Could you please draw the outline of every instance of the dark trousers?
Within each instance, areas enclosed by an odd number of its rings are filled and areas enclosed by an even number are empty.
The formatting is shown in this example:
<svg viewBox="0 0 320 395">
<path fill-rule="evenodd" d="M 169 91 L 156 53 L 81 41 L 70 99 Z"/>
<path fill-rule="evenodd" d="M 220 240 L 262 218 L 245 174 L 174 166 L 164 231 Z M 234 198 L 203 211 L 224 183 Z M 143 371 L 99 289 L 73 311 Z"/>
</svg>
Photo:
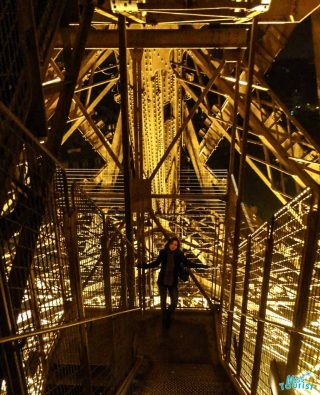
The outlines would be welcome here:
<svg viewBox="0 0 320 395">
<path fill-rule="evenodd" d="M 174 311 L 177 306 L 178 302 L 178 291 L 177 287 L 173 286 L 170 286 L 158 285 L 159 289 L 161 304 L 161 308 L 162 312 L 166 312 L 166 306 L 167 292 L 169 292 L 170 300 L 170 304 L 168 310 L 170 311 Z"/>
</svg>

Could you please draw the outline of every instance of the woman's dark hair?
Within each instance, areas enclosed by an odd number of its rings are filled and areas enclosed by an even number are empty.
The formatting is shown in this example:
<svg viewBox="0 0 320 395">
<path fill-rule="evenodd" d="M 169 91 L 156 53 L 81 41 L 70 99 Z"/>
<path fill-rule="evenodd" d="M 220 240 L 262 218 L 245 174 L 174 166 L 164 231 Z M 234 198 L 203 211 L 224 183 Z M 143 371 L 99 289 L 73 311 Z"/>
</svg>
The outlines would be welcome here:
<svg viewBox="0 0 320 395">
<path fill-rule="evenodd" d="M 173 241 L 177 241 L 178 247 L 177 245 L 177 250 L 180 250 L 180 240 L 176 237 L 175 236 L 170 238 L 169 239 L 165 246 L 166 249 L 170 247 L 169 246 Z"/>
</svg>

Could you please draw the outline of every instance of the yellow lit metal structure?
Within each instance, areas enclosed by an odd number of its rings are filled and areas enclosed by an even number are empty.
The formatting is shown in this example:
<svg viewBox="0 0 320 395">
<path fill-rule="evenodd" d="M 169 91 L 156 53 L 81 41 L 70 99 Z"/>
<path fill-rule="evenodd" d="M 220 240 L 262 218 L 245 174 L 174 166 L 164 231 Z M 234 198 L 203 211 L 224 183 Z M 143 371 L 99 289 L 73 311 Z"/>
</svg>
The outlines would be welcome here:
<svg viewBox="0 0 320 395">
<path fill-rule="evenodd" d="M 167 235 L 178 234 L 189 259 L 210 264 L 209 272 L 191 275 L 193 282 L 183 286 L 181 308 L 195 307 L 212 310 L 216 320 L 216 331 L 221 361 L 241 394 L 270 394 L 269 379 L 285 380 L 285 375 L 310 373 L 310 380 L 316 381 L 319 370 L 320 291 L 319 286 L 319 217 L 320 151 L 319 142 L 301 126 L 267 84 L 263 76 L 286 43 L 296 24 L 312 14 L 314 32 L 319 31 L 319 1 L 289 0 L 192 0 L 99 1 L 51 1 L 13 2 L 6 0 L 1 15 L 1 65 L 3 78 L 0 84 L 0 181 L 0 252 L 0 310 L 1 394 L 61 394 L 71 390 L 87 393 L 115 393 L 134 363 L 133 317 L 140 308 L 153 309 L 159 306 L 155 273 L 136 272 L 133 264 L 154 258 Z M 260 226 L 243 202 L 243 182 L 245 161 L 284 206 L 270 221 Z M 64 144 L 78 131 L 105 162 L 101 169 L 63 169 L 55 158 Z M 210 168 L 207 163 L 223 137 L 231 143 L 231 152 L 238 151 L 242 157 L 239 183 L 235 181 L 232 165 L 229 172 Z M 98 114 L 102 104 L 116 113 L 116 120 Z M 103 337 L 102 350 L 91 341 Z M 319 72 L 318 46 L 315 42 L 316 67 Z M 201 130 L 195 123 L 200 114 L 204 126 Z"/>
</svg>

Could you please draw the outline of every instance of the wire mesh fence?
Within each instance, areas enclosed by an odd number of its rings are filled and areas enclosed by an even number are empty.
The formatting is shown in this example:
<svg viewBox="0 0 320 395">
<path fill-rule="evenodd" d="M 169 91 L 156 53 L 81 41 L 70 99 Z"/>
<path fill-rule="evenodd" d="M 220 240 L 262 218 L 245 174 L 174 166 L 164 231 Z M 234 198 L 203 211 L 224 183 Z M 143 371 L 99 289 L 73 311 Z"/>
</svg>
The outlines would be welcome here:
<svg viewBox="0 0 320 395">
<path fill-rule="evenodd" d="M 319 384 L 320 364 L 320 353 L 314 350 L 319 350 L 320 338 L 320 244 L 318 239 L 316 250 L 314 267 L 312 271 L 312 277 L 310 287 L 310 292 L 308 300 L 308 306 L 304 328 L 303 329 L 306 333 L 302 336 L 301 357 L 299 360 L 298 371 L 302 373 L 309 373 L 308 382 L 314 384 L 314 392 L 316 391 L 320 392 Z"/>
<path fill-rule="evenodd" d="M 252 317 L 248 316 L 246 319 L 245 334 L 241 367 L 241 373 L 239 379 L 244 384 L 245 388 L 250 389 L 252 377 L 253 361 L 253 357 L 255 349 L 255 341 L 257 330 L 257 323 Z"/>
<path fill-rule="evenodd" d="M 243 300 L 243 295 L 244 291 L 243 287 L 245 279 L 246 258 L 247 250 L 247 243 L 242 243 L 239 247 L 239 254 L 237 271 L 236 282 L 236 289 L 235 293 L 236 293 L 234 310 L 233 321 L 232 334 L 233 332 L 234 339 L 239 339 L 241 320 L 241 315 Z M 230 362 L 232 366 L 236 369 L 237 365 L 237 349 L 234 345 L 231 349 L 230 358 Z"/>
<path fill-rule="evenodd" d="M 84 305 L 94 307 L 94 306 L 101 307 L 105 306 L 106 302 L 103 270 L 102 245 L 104 232 L 104 221 L 103 214 L 90 199 L 89 200 L 77 185 L 73 185 L 72 190 L 72 196 L 74 205 L 77 209 L 77 242 L 81 273 L 81 279 L 83 290 Z"/>
<path fill-rule="evenodd" d="M 286 364 L 289 350 L 290 342 L 289 334 L 285 332 L 283 328 L 275 325 L 271 323 L 265 323 L 264 328 L 263 347 L 262 345 L 261 360 L 257 393 L 265 394 L 270 393 L 270 365 L 272 360 L 276 360 L 278 364 Z"/>
<path fill-rule="evenodd" d="M 7 153 L 7 161 L 1 161 L 0 178 L 4 181 L 0 197 L 0 255 L 1 309 L 0 336 L 1 367 L 0 371 L 1 393 L 48 394 L 88 393 L 89 385 L 94 393 L 106 394 L 117 387 L 130 369 L 134 359 L 133 346 L 134 320 L 124 317 L 80 325 L 79 321 L 86 319 L 93 320 L 124 309 L 127 291 L 124 268 L 126 261 L 126 243 L 122 234 L 106 221 L 103 214 L 77 185 L 70 186 L 63 170 L 30 133 L 19 126 L 8 113 L 1 113 L 1 134 L 0 151 Z M 9 143 L 9 135 L 15 143 L 14 150 Z M 121 345 L 115 356 L 115 342 Z M 78 326 L 70 328 L 63 328 L 74 324 Z"/>
<path fill-rule="evenodd" d="M 241 309 L 241 274 L 244 274 L 243 270 L 245 265 L 243 261 L 243 254 L 246 247 L 245 241 L 250 227 L 248 223 L 248 217 L 246 209 L 242 204 L 240 212 L 240 226 L 236 231 L 236 217 L 238 196 L 238 192 L 234 175 L 229 175 L 228 186 L 228 194 L 225 219 L 225 234 L 223 251 L 223 259 L 221 265 L 221 301 L 222 307 L 221 311 L 222 339 L 223 343 L 226 343 L 228 326 L 230 323 L 230 312 L 231 300 L 233 299 L 232 290 L 232 280 L 234 273 L 233 273 L 236 259 L 241 267 L 235 276 L 235 289 L 236 289 L 234 302 L 235 306 L 234 311 L 239 313 L 239 309 Z M 239 318 L 237 323 L 233 323 L 236 325 L 240 325 L 240 316 L 234 314 L 235 319 Z M 232 358 L 235 358 L 234 351 L 235 350 L 231 349 Z M 237 237 L 239 241 L 239 249 L 236 243 Z"/>
<path fill-rule="evenodd" d="M 265 223 L 250 236 L 251 241 L 249 246 L 249 239 L 240 244 L 237 265 L 237 271 L 235 293 L 235 307 L 233 312 L 233 325 L 231 334 L 232 342 L 229 365 L 232 370 L 238 372 L 238 379 L 248 393 L 252 393 L 251 385 L 253 381 L 253 376 L 257 374 L 257 388 L 254 393 L 261 394 L 270 394 L 270 366 L 272 361 L 276 361 L 280 366 L 286 366 L 289 361 L 289 352 L 296 352 L 300 356 L 296 371 L 297 376 L 310 373 L 309 380 L 316 381 L 316 377 L 320 368 L 319 361 L 319 294 L 319 223 L 311 230 L 308 218 L 313 215 L 319 216 L 318 206 L 314 204 L 313 194 L 308 188 L 299 195 L 274 215 L 273 228 Z M 305 295 L 309 302 L 304 328 L 299 328 L 297 306 L 304 297 L 301 290 L 301 283 L 307 267 L 313 264 L 310 260 L 306 263 L 306 251 L 309 247 L 315 251 L 315 259 L 311 278 L 310 295 Z M 267 268 L 270 259 L 270 277 L 268 278 L 267 295 L 263 295 L 264 277 L 268 275 Z M 299 332 L 301 348 L 297 347 L 294 341 L 294 336 Z M 249 282 L 247 290 L 245 286 L 246 265 L 249 270 Z M 315 232 L 313 244 L 308 243 L 308 232 Z M 261 304 L 266 297 L 266 308 L 261 312 Z M 242 309 L 244 301 L 248 304 L 243 316 Z M 262 346 L 257 356 L 258 345 Z M 268 252 L 268 246 L 273 250 Z M 281 378 L 285 383 L 286 377 Z M 260 337 L 256 336 L 260 330 Z M 271 228 L 273 233 L 268 234 Z M 243 344 L 240 340 L 243 335 Z"/>
<path fill-rule="evenodd" d="M 176 193 L 155 193 L 155 188 L 139 190 L 146 200 L 150 199 L 151 204 L 147 211 L 142 209 L 143 215 L 140 211 L 139 204 L 135 203 L 133 220 L 137 230 L 136 238 L 138 249 L 143 254 L 136 257 L 136 261 L 140 263 L 153 261 L 164 246 L 168 234 L 178 236 L 181 241 L 183 250 L 191 262 L 200 262 L 209 266 L 209 270 L 197 274 L 197 278 L 209 296 L 215 303 L 219 302 L 221 290 L 221 276 L 223 257 L 226 175 L 226 170 L 215 170 L 214 174 L 203 175 L 202 181 L 206 184 L 206 188 L 202 187 L 194 171 L 190 170 L 180 170 L 177 177 L 177 186 Z M 100 209 L 104 211 L 106 217 L 120 228 L 124 223 L 125 216 L 124 197 L 124 179 L 122 173 L 105 172 L 103 180 L 96 183 L 98 171 L 93 169 L 68 169 L 67 174 L 68 181 L 80 183 L 81 187 Z M 157 283 L 158 270 L 138 272 L 136 280 L 136 288 L 141 289 L 140 298 L 146 308 L 160 307 L 160 300 Z M 191 280 L 188 284 L 180 283 L 180 307 L 186 308 L 191 307 L 208 308 L 208 304 L 196 285 Z M 120 298 L 121 289 L 123 289 L 115 271 L 114 281 L 118 281 L 118 287 L 113 294 L 116 298 Z M 110 257 L 119 254 L 117 245 L 121 244 L 120 238 L 110 250 Z M 143 227 L 143 236 L 139 233 Z M 142 188 L 146 187 L 141 183 Z"/>
<path fill-rule="evenodd" d="M 221 275 L 222 281 L 221 309 L 222 339 L 223 343 L 225 343 L 227 338 L 227 328 L 229 313 L 229 308 L 231 293 L 232 262 L 233 258 L 234 235 L 236 211 L 237 191 L 231 177 L 230 176 L 228 187 L 228 198 L 226 210 L 225 232 L 224 249 L 224 255 L 222 265 L 222 271 Z"/>
<path fill-rule="evenodd" d="M 268 307 L 266 316 L 268 320 L 281 323 L 288 325 L 292 325 L 294 306 L 297 290 L 306 230 L 306 218 L 311 208 L 312 200 L 312 195 L 310 190 L 305 190 L 298 198 L 293 200 L 283 209 L 276 213 L 275 218 L 273 252 L 268 300 Z"/>
</svg>

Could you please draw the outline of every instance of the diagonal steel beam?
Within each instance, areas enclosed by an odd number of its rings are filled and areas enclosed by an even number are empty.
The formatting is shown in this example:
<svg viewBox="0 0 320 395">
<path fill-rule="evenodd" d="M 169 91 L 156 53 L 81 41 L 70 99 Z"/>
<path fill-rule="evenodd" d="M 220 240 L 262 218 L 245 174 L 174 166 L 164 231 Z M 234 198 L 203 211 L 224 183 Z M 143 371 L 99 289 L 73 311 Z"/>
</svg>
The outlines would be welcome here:
<svg viewBox="0 0 320 395">
<path fill-rule="evenodd" d="M 117 180 L 119 173 L 119 169 L 109 156 L 103 157 L 107 164 L 101 169 L 97 173 L 94 178 L 94 182 L 97 184 L 101 182 L 103 186 L 113 186 Z M 111 144 L 111 148 L 118 158 L 121 164 L 123 158 L 122 145 L 121 117 L 121 113 L 118 118 L 116 129 L 114 133 L 113 139 Z M 105 175 L 109 175 L 112 174 L 111 180 Z"/>
<path fill-rule="evenodd" d="M 281 193 L 273 189 L 273 185 L 270 181 L 261 170 L 254 162 L 251 158 L 247 156 L 246 160 L 249 165 L 265 184 L 275 195 L 279 199 L 281 203 L 286 204 L 287 200 Z M 219 136 L 219 138 L 224 137 L 231 143 L 232 139 L 226 128 L 223 127 L 220 122 L 209 114 L 208 110 L 203 104 L 201 108 L 204 112 L 210 119 L 212 123 L 212 128 L 216 131 Z M 180 81 L 180 83 L 189 94 L 194 98 L 196 97 L 194 93 L 190 87 L 186 84 L 185 84 Z M 236 150 L 240 155 L 240 146 L 236 140 L 235 145 Z"/>
<path fill-rule="evenodd" d="M 114 151 L 112 145 L 108 142 L 98 126 L 95 124 L 90 115 L 87 111 L 85 107 L 78 96 L 74 94 L 74 99 L 78 107 L 87 121 L 95 135 L 98 140 L 106 150 L 109 155 L 108 160 L 112 160 L 116 166 L 122 173 L 123 167 L 121 163 L 121 159 L 118 154 Z M 99 151 L 95 144 L 96 142 L 86 136 L 94 148 Z M 85 131 L 82 131 L 83 134 L 86 134 Z M 107 159 L 104 157 L 105 161 Z M 118 124 L 117 127 L 118 129 Z M 101 156 L 101 151 L 100 154 Z"/>
<path fill-rule="evenodd" d="M 259 131 L 259 137 L 269 150 L 279 161 L 283 166 L 292 172 L 292 175 L 297 183 L 303 187 L 310 186 L 316 193 L 319 189 L 319 186 L 311 176 L 305 171 L 301 165 L 290 159 L 287 151 L 277 140 L 274 135 L 270 133 L 270 131 L 260 120 L 255 108 L 251 106 L 252 115 L 250 118 L 250 127 L 255 131 Z M 193 50 L 194 58 L 196 62 L 198 62 L 200 67 L 206 72 L 208 76 L 212 76 L 214 71 L 216 70 L 210 60 L 202 53 L 196 50 Z M 222 78 L 217 83 L 223 91 L 232 97 L 232 87 L 228 84 Z M 243 117 L 245 110 L 245 106 L 243 101 L 239 101 L 239 110 Z M 231 98 L 229 102 L 233 102 Z"/>
<path fill-rule="evenodd" d="M 81 65 L 85 50 L 84 46 L 90 26 L 94 10 L 94 6 L 90 5 L 85 6 L 85 11 L 82 16 L 76 43 L 72 51 L 67 37 L 66 39 L 66 46 L 63 52 L 67 63 L 66 66 L 66 71 L 64 80 L 69 83 L 64 85 L 60 94 L 55 113 L 53 117 L 51 131 L 47 144 L 48 149 L 54 154 L 57 153 L 61 144 L 62 136 L 66 128 L 66 123 L 69 113 L 72 100 L 77 83 Z"/>
<path fill-rule="evenodd" d="M 75 122 L 80 124 L 76 127 L 79 127 L 84 120 L 86 119 L 89 124 L 102 144 L 106 149 L 112 159 L 116 164 L 118 168 L 122 171 L 122 166 L 118 158 L 113 151 L 110 145 L 98 127 L 96 126 L 89 113 L 91 110 L 92 105 L 88 106 L 88 111 L 85 107 L 78 96 L 74 94 L 73 98 L 82 114 L 83 114 L 83 118 Z M 52 59 L 51 63 L 59 77 L 63 77 L 62 73 L 54 61 Z M 111 81 L 107 87 L 102 91 L 105 91 L 113 81 Z M 74 125 L 69 129 L 73 131 L 76 129 L 73 129 Z"/>
<path fill-rule="evenodd" d="M 131 168 L 130 135 L 128 116 L 128 85 L 127 62 L 127 42 L 126 17 L 122 15 L 119 15 L 118 29 L 119 39 L 119 54 L 120 76 L 121 108 L 123 159 L 124 182 L 125 202 L 125 209 L 126 237 L 128 241 L 127 246 L 127 260 L 126 264 L 127 270 L 127 281 L 129 301 L 129 307 L 134 306 L 135 294 L 134 269 L 134 261 L 132 245 L 133 243 L 133 223 L 132 200 L 131 179 L 132 175 Z"/>
<path fill-rule="evenodd" d="M 85 117 L 88 122 L 90 126 L 93 130 L 98 138 L 106 149 L 110 156 L 117 166 L 122 172 L 123 168 L 123 167 L 118 158 L 113 151 L 109 143 L 101 131 L 97 126 L 92 119 L 90 115 L 87 111 L 85 107 L 82 103 L 79 97 L 75 95 L 74 98 L 79 108 Z"/>
<path fill-rule="evenodd" d="M 87 112 L 90 114 L 98 104 L 112 88 L 116 83 L 119 79 L 113 79 L 100 93 L 90 104 L 87 108 Z M 62 141 L 63 145 L 72 134 L 81 124 L 84 120 L 84 116 L 83 118 L 78 120 L 68 129 L 64 135 Z"/>
<path fill-rule="evenodd" d="M 187 125 L 185 133 L 185 138 L 186 146 L 192 163 L 197 176 L 197 178 L 202 188 L 207 188 L 212 186 L 211 182 L 215 184 L 215 180 L 212 174 L 210 181 L 207 178 L 208 171 L 202 157 L 199 154 L 199 143 L 192 122 Z M 185 111 L 186 117 L 188 114 L 188 110 L 186 105 L 185 107 Z"/>
</svg>

